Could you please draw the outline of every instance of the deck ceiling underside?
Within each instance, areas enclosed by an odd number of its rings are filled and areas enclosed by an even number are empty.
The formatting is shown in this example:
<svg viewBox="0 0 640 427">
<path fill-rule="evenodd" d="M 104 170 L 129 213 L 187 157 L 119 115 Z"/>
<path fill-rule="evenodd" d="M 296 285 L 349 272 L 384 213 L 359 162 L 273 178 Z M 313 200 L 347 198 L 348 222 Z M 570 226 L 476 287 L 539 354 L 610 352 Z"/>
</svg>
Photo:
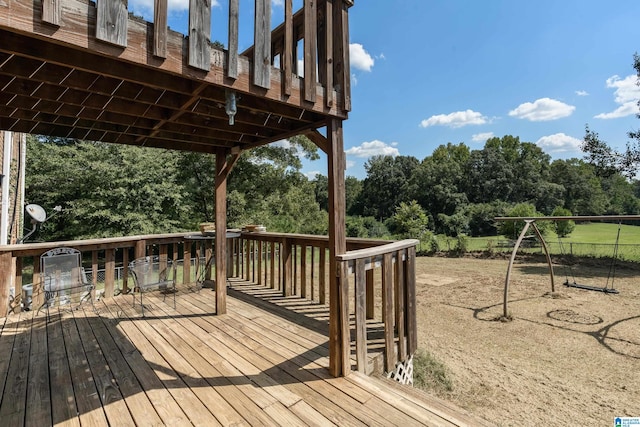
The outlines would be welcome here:
<svg viewBox="0 0 640 427">
<path fill-rule="evenodd" d="M 239 94 L 234 125 L 230 125 L 225 109 L 225 87 L 110 57 L 85 49 L 73 47 L 0 28 L 0 129 L 33 134 L 211 153 L 218 147 L 246 149 L 276 141 L 323 126 L 327 117 L 319 113 L 251 94 Z"/>
</svg>

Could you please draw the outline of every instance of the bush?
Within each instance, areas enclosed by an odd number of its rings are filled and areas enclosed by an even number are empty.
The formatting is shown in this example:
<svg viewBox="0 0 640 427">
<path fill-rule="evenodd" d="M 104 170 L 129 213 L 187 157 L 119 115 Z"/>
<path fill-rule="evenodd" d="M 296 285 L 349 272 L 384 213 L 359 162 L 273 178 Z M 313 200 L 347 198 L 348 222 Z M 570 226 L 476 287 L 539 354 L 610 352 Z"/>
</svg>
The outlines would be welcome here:
<svg viewBox="0 0 640 427">
<path fill-rule="evenodd" d="M 467 252 L 468 252 L 469 240 L 467 236 L 463 234 L 459 234 L 456 238 L 456 244 L 454 250 L 457 255 L 461 255 Z"/>
<path fill-rule="evenodd" d="M 429 353 L 421 349 L 419 349 L 414 356 L 414 386 L 424 390 L 434 391 L 437 394 L 442 395 L 453 391 L 453 384 L 447 373 L 446 366 Z"/>
</svg>

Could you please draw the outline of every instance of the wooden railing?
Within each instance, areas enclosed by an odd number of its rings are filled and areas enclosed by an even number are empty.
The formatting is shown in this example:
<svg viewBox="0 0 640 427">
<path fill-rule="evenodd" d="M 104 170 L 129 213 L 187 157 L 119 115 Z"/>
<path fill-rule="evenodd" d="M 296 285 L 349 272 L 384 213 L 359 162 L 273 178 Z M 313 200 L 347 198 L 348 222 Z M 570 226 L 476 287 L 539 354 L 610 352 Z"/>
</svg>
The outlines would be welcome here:
<svg viewBox="0 0 640 427">
<path fill-rule="evenodd" d="M 392 372 L 398 362 L 406 362 L 417 349 L 417 337 L 415 295 L 415 248 L 417 240 L 393 242 L 368 239 L 347 239 L 348 252 L 336 257 L 342 288 L 340 292 L 340 314 L 344 348 L 349 349 L 352 345 L 350 320 L 354 319 L 355 358 L 358 371 L 369 372 L 373 369 L 368 353 L 368 344 L 382 326 L 384 344 L 380 350 L 384 355 L 384 372 Z M 194 259 L 198 262 L 205 262 L 213 256 L 212 240 L 201 242 L 186 238 L 184 233 L 169 234 L 0 246 L 0 317 L 20 311 L 23 278 L 32 271 L 33 283 L 33 308 L 41 305 L 44 297 L 39 278 L 39 256 L 54 247 L 72 247 L 82 251 L 84 268 L 91 269 L 90 281 L 98 285 L 97 270 L 104 270 L 104 279 L 98 287 L 101 298 L 110 298 L 118 291 L 126 293 L 131 285 L 128 264 L 132 259 L 149 255 L 159 255 L 161 263 L 165 259 L 183 260 L 177 279 L 179 283 L 191 283 L 196 280 L 194 268 L 188 260 Z M 322 304 L 329 302 L 329 240 L 327 236 L 320 236 L 264 232 L 260 233 L 242 232 L 240 238 L 227 238 L 227 276 L 241 278 L 282 292 L 283 296 L 296 296 Z M 121 279 L 116 280 L 116 269 L 122 269 Z M 9 293 L 11 287 L 15 298 L 10 302 Z"/>
<path fill-rule="evenodd" d="M 33 287 L 32 292 L 33 298 L 32 307 L 39 307 L 43 301 L 43 291 L 39 281 L 40 255 L 50 249 L 58 247 L 74 247 L 82 252 L 84 267 L 92 273 L 87 279 L 98 286 L 98 270 L 104 271 L 104 279 L 97 288 L 103 298 L 110 298 L 118 291 L 126 293 L 133 282 L 129 275 L 128 264 L 133 259 L 149 255 L 158 255 L 161 263 L 169 258 L 174 260 L 195 258 L 198 264 L 202 258 L 209 259 L 212 255 L 210 240 L 202 246 L 191 240 L 185 240 L 185 233 L 133 236 L 114 238 L 66 241 L 0 246 L 0 317 L 4 317 L 9 312 L 17 312 L 21 310 L 23 278 L 28 275 L 32 277 Z M 181 273 L 177 278 L 180 284 L 195 281 L 195 272 L 190 262 L 184 262 L 180 269 Z M 122 269 L 121 279 L 116 280 L 116 269 Z M 14 298 L 10 298 L 10 288 L 13 288 Z"/>
<path fill-rule="evenodd" d="M 355 318 L 355 357 L 358 371 L 369 373 L 380 368 L 370 365 L 376 361 L 369 357 L 368 343 L 382 324 L 384 345 L 374 351 L 381 351 L 384 356 L 382 371 L 393 372 L 398 362 L 405 362 L 414 354 L 417 347 L 417 328 L 415 298 L 415 248 L 419 241 L 409 240 L 394 242 L 366 239 L 347 239 L 347 254 L 337 255 L 338 271 L 344 276 L 341 303 L 344 337 L 343 348 L 351 348 L 351 331 L 350 320 Z M 322 236 L 270 233 L 243 233 L 241 240 L 235 241 L 233 275 L 282 292 L 284 296 L 296 296 L 323 304 L 328 302 L 329 267 L 328 237 Z"/>
</svg>

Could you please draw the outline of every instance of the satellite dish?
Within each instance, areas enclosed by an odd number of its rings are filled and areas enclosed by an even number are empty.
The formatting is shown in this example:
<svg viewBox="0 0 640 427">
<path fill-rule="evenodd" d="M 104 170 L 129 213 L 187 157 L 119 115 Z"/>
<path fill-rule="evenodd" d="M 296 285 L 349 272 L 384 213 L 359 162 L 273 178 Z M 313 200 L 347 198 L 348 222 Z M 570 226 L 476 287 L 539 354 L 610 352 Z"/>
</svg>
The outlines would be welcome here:
<svg viewBox="0 0 640 427">
<path fill-rule="evenodd" d="M 46 218 L 46 213 L 44 209 L 40 206 L 36 204 L 28 204 L 25 208 L 27 213 L 32 219 L 32 223 L 41 223 L 45 222 Z"/>
</svg>

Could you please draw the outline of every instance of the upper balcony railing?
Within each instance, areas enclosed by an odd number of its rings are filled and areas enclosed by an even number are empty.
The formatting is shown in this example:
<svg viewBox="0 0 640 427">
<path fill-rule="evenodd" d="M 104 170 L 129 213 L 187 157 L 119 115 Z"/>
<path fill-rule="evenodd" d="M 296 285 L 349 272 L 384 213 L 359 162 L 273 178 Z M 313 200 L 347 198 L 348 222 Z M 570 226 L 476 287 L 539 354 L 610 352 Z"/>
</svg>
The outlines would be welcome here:
<svg viewBox="0 0 640 427">
<path fill-rule="evenodd" d="M 415 239 L 393 242 L 365 239 L 347 239 L 347 253 L 337 256 L 338 272 L 342 275 L 341 316 L 345 340 L 343 346 L 350 355 L 353 347 L 356 369 L 363 372 L 379 371 L 394 372 L 397 364 L 408 361 L 416 350 L 417 342 L 415 295 Z M 133 282 L 128 270 L 128 262 L 141 256 L 158 255 L 160 259 L 185 260 L 181 262 L 177 279 L 178 283 L 192 283 L 196 281 L 196 269 L 213 256 L 212 240 L 197 241 L 189 238 L 183 233 L 0 246 L 0 317 L 19 311 L 23 303 L 23 279 L 32 275 L 33 280 L 25 279 L 24 283 L 33 281 L 32 306 L 37 307 L 43 303 L 44 297 L 39 278 L 39 258 L 45 251 L 58 247 L 72 247 L 82 251 L 84 267 L 91 272 L 88 278 L 95 286 L 101 298 L 110 298 L 119 293 L 127 293 Z M 229 277 L 236 277 L 282 292 L 283 296 L 298 297 L 320 304 L 328 304 L 329 266 L 328 236 L 320 236 L 277 233 L 254 233 L 242 232 L 240 236 L 227 239 L 227 272 Z M 383 366 L 378 365 L 378 358 L 369 357 L 368 347 L 372 341 L 376 347 L 372 352 L 384 355 Z M 98 270 L 104 270 L 104 278 L 98 278 Z M 196 267 L 186 260 L 196 259 Z M 210 270 L 206 277 L 216 277 Z"/>
</svg>

